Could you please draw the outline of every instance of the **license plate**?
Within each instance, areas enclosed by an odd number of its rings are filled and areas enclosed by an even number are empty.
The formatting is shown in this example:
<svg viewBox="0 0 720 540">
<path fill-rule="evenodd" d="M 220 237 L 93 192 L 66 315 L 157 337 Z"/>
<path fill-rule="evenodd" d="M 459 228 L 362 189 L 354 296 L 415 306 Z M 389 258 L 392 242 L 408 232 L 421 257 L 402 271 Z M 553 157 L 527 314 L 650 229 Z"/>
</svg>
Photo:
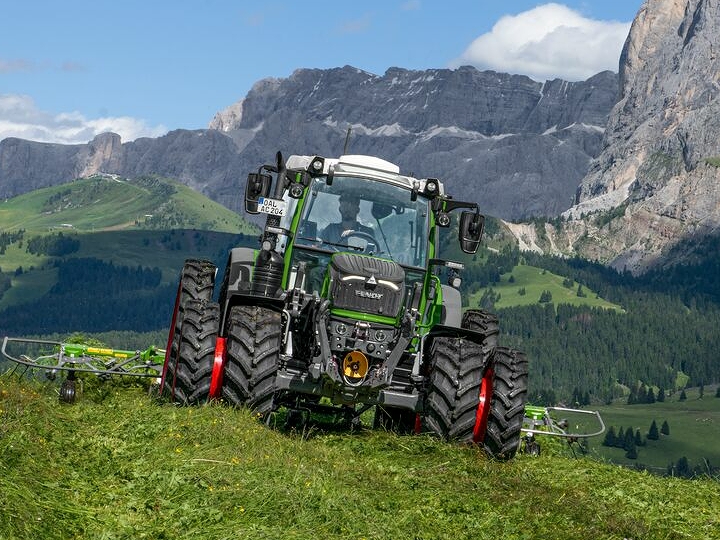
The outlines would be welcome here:
<svg viewBox="0 0 720 540">
<path fill-rule="evenodd" d="M 258 199 L 258 211 L 266 214 L 278 216 L 285 216 L 287 212 L 287 201 L 269 198 L 262 197 Z"/>
</svg>

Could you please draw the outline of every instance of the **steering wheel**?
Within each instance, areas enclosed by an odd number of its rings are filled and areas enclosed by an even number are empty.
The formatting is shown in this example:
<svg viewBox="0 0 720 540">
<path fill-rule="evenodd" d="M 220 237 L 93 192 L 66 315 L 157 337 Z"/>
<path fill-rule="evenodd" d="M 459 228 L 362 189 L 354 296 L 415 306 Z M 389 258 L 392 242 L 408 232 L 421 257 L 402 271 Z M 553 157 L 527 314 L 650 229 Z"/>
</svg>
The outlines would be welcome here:
<svg viewBox="0 0 720 540">
<path fill-rule="evenodd" d="M 377 247 L 378 245 L 377 241 L 374 236 L 370 233 L 360 230 L 349 230 L 344 232 L 341 238 L 343 241 L 347 242 L 348 247 L 353 248 L 362 248 L 362 251 L 366 251 L 368 245 L 372 244 Z M 350 243 L 350 239 L 354 238 L 365 241 L 365 245 L 363 246 L 354 245 Z M 337 251 L 342 246 L 335 246 Z"/>
</svg>

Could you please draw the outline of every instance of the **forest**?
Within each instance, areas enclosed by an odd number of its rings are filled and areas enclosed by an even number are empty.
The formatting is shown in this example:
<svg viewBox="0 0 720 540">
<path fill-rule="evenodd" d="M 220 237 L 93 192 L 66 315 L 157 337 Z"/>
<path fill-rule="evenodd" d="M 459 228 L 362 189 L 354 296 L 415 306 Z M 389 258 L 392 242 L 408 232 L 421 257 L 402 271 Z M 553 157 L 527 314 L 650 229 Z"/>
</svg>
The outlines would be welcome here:
<svg viewBox="0 0 720 540">
<path fill-rule="evenodd" d="M 501 326 L 501 343 L 523 350 L 530 359 L 530 401 L 541 404 L 605 402 L 628 394 L 639 386 L 669 395 L 686 387 L 720 382 L 720 364 L 717 351 L 720 340 L 720 252 L 717 239 L 704 239 L 696 248 L 710 255 L 685 259 L 684 265 L 655 270 L 639 277 L 582 259 L 563 259 L 519 251 L 510 245 L 496 251 L 485 248 L 464 270 L 462 289 L 465 307 L 481 307 L 498 313 Z M 89 333 L 120 331 L 144 333 L 162 331 L 167 325 L 176 289 L 176 284 L 161 284 L 161 270 L 151 267 L 118 265 L 90 258 L 57 258 L 52 263 L 57 269 L 57 282 L 47 294 L 37 302 L 11 307 L 0 313 L 0 335 L 44 335 L 78 331 Z M 623 307 L 622 311 L 554 303 L 551 298 L 540 298 L 535 304 L 494 309 L 492 295 L 483 296 L 485 306 L 468 306 L 469 294 L 492 286 L 521 264 L 534 266 L 564 277 L 580 292 L 587 290 Z M 1 275 L 0 292 L 9 286 L 10 275 Z M 221 272 L 225 261 L 216 260 Z"/>
</svg>

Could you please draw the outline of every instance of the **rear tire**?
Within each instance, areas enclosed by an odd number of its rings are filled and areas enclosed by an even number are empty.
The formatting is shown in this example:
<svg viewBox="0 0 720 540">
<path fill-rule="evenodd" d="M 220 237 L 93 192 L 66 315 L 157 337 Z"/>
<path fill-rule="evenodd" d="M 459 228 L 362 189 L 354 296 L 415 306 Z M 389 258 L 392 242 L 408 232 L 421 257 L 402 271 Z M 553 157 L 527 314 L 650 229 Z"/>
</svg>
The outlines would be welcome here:
<svg viewBox="0 0 720 540">
<path fill-rule="evenodd" d="M 274 407 L 275 379 L 277 371 L 281 341 L 281 313 L 261 306 L 235 306 L 230 311 L 227 326 L 226 360 L 222 392 L 223 399 L 232 404 L 245 406 L 263 416 L 271 412 Z"/>
<path fill-rule="evenodd" d="M 463 314 L 461 327 L 482 334 L 482 343 L 484 353 L 489 355 L 498 344 L 499 326 L 499 321 L 496 315 L 483 310 L 469 309 Z"/>
<path fill-rule="evenodd" d="M 219 303 L 194 300 L 188 300 L 185 306 L 175 378 L 175 385 L 173 398 L 175 402 L 185 405 L 193 405 L 208 401 L 214 359 L 214 355 L 219 326 L 220 314 Z"/>
<path fill-rule="evenodd" d="M 189 259 L 185 261 L 181 273 L 170 325 L 160 386 L 160 395 L 169 397 L 173 400 L 176 381 L 177 358 L 179 353 L 182 324 L 186 305 L 189 300 L 202 300 L 209 301 L 212 297 L 214 286 L 216 267 L 211 261 Z"/>
</svg>

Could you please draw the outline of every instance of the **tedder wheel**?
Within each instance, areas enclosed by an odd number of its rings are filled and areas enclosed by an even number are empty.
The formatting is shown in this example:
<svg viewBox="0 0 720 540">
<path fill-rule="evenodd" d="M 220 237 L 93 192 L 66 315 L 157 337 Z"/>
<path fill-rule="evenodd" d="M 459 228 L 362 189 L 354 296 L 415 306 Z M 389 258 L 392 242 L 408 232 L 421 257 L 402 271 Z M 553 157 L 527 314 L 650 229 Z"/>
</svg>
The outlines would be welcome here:
<svg viewBox="0 0 720 540">
<path fill-rule="evenodd" d="M 214 359 L 215 345 L 219 328 L 220 308 L 218 303 L 191 299 L 186 302 L 180 337 L 180 343 L 175 376 L 175 384 L 173 398 L 175 402 L 186 405 L 192 405 L 208 401 Z"/>
<path fill-rule="evenodd" d="M 444 439 L 470 443 L 474 442 L 474 434 L 480 394 L 480 389 L 487 358 L 483 351 L 482 345 L 462 337 L 438 337 L 433 340 L 430 350 L 430 362 L 429 387 L 425 403 L 424 422 L 431 432 Z"/>
<path fill-rule="evenodd" d="M 259 306 L 233 306 L 230 311 L 227 325 L 226 359 L 222 392 L 223 399 L 233 405 L 243 405 L 263 416 L 273 411 L 274 402 L 275 378 L 277 372 L 281 340 L 281 314 L 271 309 Z"/>
<path fill-rule="evenodd" d="M 480 433 L 478 442 L 482 443 L 487 452 L 493 457 L 504 460 L 512 458 L 517 452 L 521 439 L 521 432 L 527 398 L 528 372 L 528 363 L 524 354 L 516 350 L 503 347 L 497 347 L 494 352 L 491 365 L 492 375 L 489 410 L 478 409 L 478 417 L 486 415 L 487 420 L 485 433 Z"/>
<path fill-rule="evenodd" d="M 212 297 L 215 279 L 216 267 L 211 261 L 190 259 L 185 262 L 181 273 L 170 325 L 160 387 L 160 393 L 173 399 L 176 380 L 177 359 L 179 352 L 182 323 L 184 316 L 186 303 L 190 300 L 202 300 L 209 301 Z"/>
</svg>

